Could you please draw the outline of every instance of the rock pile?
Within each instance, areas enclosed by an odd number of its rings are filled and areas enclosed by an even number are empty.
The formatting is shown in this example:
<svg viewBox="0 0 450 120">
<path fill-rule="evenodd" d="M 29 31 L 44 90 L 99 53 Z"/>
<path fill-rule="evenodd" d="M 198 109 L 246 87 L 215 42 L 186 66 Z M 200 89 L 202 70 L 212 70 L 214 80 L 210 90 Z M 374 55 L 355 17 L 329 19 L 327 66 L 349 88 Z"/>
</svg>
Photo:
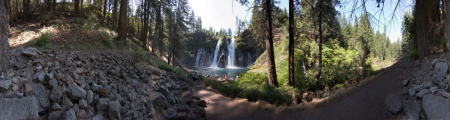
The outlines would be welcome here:
<svg viewBox="0 0 450 120">
<path fill-rule="evenodd" d="M 401 98 L 404 99 L 400 102 L 395 98 L 389 97 L 385 100 L 389 110 L 394 114 L 397 114 L 399 106 L 394 104 L 403 104 L 402 106 L 406 116 L 403 116 L 404 119 L 450 119 L 450 89 L 449 84 L 450 80 L 450 76 L 448 73 L 448 69 L 447 58 L 446 54 L 443 54 L 439 56 L 430 56 L 425 59 L 414 68 L 414 71 L 412 76 L 401 83 L 404 85 Z M 388 103 L 388 98 L 392 101 L 396 102 L 389 102 Z"/>
<path fill-rule="evenodd" d="M 183 79 L 172 73 L 161 71 L 138 61 L 131 56 L 116 53 L 98 52 L 56 51 L 48 50 L 40 51 L 35 48 L 30 47 L 25 49 L 16 49 L 11 51 L 10 62 L 11 69 L 6 73 L 1 73 L 0 80 L 0 115 L 0 119 L 46 119 L 50 120 L 65 119 L 87 119 L 100 120 L 104 119 L 131 120 L 156 119 L 207 119 L 205 110 L 206 102 L 193 95 L 191 87 L 193 83 L 191 79 Z"/>
</svg>

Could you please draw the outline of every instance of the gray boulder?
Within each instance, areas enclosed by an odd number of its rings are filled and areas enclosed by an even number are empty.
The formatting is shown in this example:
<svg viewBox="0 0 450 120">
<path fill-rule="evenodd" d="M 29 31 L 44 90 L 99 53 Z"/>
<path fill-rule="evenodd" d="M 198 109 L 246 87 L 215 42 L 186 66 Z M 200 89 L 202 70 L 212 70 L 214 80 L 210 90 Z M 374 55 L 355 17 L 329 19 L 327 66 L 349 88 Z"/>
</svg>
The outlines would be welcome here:
<svg viewBox="0 0 450 120">
<path fill-rule="evenodd" d="M 102 111 L 107 110 L 109 105 L 110 99 L 106 98 L 99 98 L 97 105 L 97 110 Z"/>
<path fill-rule="evenodd" d="M 167 119 L 174 119 L 175 118 L 177 114 L 175 110 L 176 109 L 170 108 L 168 108 L 164 114 L 164 117 Z"/>
<path fill-rule="evenodd" d="M 409 82 L 409 80 L 405 79 L 407 80 L 403 80 L 402 82 L 403 86 L 407 86 Z"/>
<path fill-rule="evenodd" d="M 420 91 L 416 94 L 416 97 L 421 98 L 426 94 L 430 94 L 431 92 L 431 91 L 427 89 L 424 89 Z"/>
<path fill-rule="evenodd" d="M 450 100 L 448 99 L 442 98 L 442 97 L 429 94 L 423 97 L 423 100 L 422 105 L 428 119 L 450 119 Z"/>
<path fill-rule="evenodd" d="M 49 97 L 51 101 L 59 103 L 61 100 L 63 94 L 60 90 L 55 87 L 54 87 L 51 92 L 50 97 Z"/>
<path fill-rule="evenodd" d="M 37 100 L 34 96 L 28 96 L 26 97 L 9 99 L 7 98 L 0 98 L 0 120 L 26 120 L 24 119 L 31 120 L 35 120 L 39 119 L 38 111 L 39 107 L 39 104 Z"/>
<path fill-rule="evenodd" d="M 39 102 L 42 107 L 45 108 L 49 108 L 50 104 L 50 102 L 48 98 L 47 97 L 47 91 L 46 93 L 45 89 L 42 84 L 34 84 L 32 85 L 33 91 L 32 91 L 34 95 Z"/>
<path fill-rule="evenodd" d="M 438 84 L 446 77 L 448 69 L 447 63 L 445 62 L 437 62 L 435 66 L 433 79 L 433 83 L 437 85 Z"/>
<path fill-rule="evenodd" d="M 4 81 L 0 81 L 0 92 L 4 92 L 10 89 L 12 85 L 12 80 L 2 80 Z"/>
<path fill-rule="evenodd" d="M 24 56 L 28 56 L 33 57 L 37 56 L 38 52 L 38 49 L 31 47 L 29 47 L 27 48 L 23 50 L 22 49 L 22 53 Z"/>
<path fill-rule="evenodd" d="M 86 91 L 82 88 L 75 84 L 71 84 L 71 86 L 70 84 L 67 90 L 68 94 L 71 99 L 76 100 L 84 99 L 86 96 Z"/>
<path fill-rule="evenodd" d="M 121 108 L 121 104 L 117 101 L 113 101 L 109 103 L 109 115 L 111 118 L 115 118 L 120 120 L 121 118 L 120 112 Z"/>
<path fill-rule="evenodd" d="M 391 113 L 395 115 L 399 113 L 403 107 L 403 105 L 402 100 L 400 96 L 392 95 L 393 94 L 386 96 L 386 102 L 385 102 L 388 109 Z M 205 101 L 205 105 L 206 107 L 206 103 Z M 205 100 L 200 100 L 203 101 Z"/>
<path fill-rule="evenodd" d="M 413 97 L 414 95 L 415 97 L 416 91 L 414 89 L 409 89 L 409 96 Z"/>
<path fill-rule="evenodd" d="M 419 116 L 421 109 L 421 104 L 417 101 L 404 101 L 404 108 L 403 108 L 405 112 L 407 119 L 414 120 L 418 120 L 420 116 Z"/>
<path fill-rule="evenodd" d="M 64 120 L 77 120 L 76 115 L 73 109 L 69 109 L 68 112 L 67 110 L 65 114 L 62 115 L 65 115 L 61 118 Z"/>
</svg>

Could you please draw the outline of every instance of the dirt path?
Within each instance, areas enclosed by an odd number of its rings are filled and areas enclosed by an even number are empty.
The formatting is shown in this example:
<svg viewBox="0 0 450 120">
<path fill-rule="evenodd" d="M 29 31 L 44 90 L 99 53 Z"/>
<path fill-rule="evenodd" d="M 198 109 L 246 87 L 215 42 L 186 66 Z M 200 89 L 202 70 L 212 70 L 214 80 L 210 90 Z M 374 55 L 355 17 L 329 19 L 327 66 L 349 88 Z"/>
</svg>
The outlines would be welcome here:
<svg viewBox="0 0 450 120">
<path fill-rule="evenodd" d="M 399 62 L 390 67 L 383 74 L 364 85 L 357 87 L 350 93 L 343 97 L 337 98 L 318 107 L 295 111 L 283 110 L 285 111 L 274 112 L 262 109 L 256 105 L 245 102 L 240 102 L 246 100 L 231 99 L 223 96 L 219 93 L 201 86 L 194 87 L 196 95 L 207 101 L 207 107 L 205 108 L 209 117 L 214 120 L 217 119 L 223 120 L 227 119 L 234 120 L 247 120 L 252 119 L 263 120 L 267 119 L 300 120 L 361 120 L 400 119 L 401 114 L 394 116 L 390 114 L 385 105 L 385 99 L 388 94 L 401 94 L 402 86 L 402 80 L 407 79 L 405 78 L 411 74 L 406 71 L 412 70 L 414 64 L 411 62 Z"/>
</svg>

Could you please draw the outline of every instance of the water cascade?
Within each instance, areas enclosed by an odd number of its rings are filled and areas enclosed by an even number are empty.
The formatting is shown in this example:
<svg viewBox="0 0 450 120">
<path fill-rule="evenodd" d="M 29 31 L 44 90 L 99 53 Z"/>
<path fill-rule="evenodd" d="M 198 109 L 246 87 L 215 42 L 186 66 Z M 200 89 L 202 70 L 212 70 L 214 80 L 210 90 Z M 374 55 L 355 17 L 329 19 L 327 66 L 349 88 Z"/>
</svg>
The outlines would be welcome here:
<svg viewBox="0 0 450 120">
<path fill-rule="evenodd" d="M 231 42 L 227 44 L 228 46 L 227 45 L 228 51 L 228 62 L 227 67 L 235 67 L 235 41 L 234 37 L 232 37 Z"/>
<path fill-rule="evenodd" d="M 221 39 L 220 39 L 217 44 L 215 49 L 212 63 L 210 67 L 218 67 L 218 51 L 219 53 Z"/>
<path fill-rule="evenodd" d="M 202 64 L 201 59 L 201 58 L 203 51 L 203 47 L 199 49 L 198 50 L 196 60 L 195 64 L 196 62 L 195 66 L 198 67 L 199 63 Z"/>
</svg>

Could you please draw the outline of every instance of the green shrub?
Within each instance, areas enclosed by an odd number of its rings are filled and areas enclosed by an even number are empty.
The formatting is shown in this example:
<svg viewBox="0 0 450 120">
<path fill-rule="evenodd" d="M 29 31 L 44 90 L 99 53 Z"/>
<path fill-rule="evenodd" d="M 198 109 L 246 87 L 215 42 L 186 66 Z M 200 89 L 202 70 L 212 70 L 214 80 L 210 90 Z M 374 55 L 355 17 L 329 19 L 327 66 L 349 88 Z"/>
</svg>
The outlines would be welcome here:
<svg viewBox="0 0 450 120">
<path fill-rule="evenodd" d="M 146 60 L 150 63 L 148 64 L 155 66 L 156 64 L 154 60 L 147 56 L 146 55 L 144 51 L 140 49 L 138 49 L 137 48 L 133 50 L 133 53 L 136 57 L 145 59 Z"/>
<path fill-rule="evenodd" d="M 186 78 L 186 74 L 181 69 L 175 68 L 165 63 L 159 63 L 158 66 L 159 68 L 169 72 L 173 72 L 183 78 Z"/>
<path fill-rule="evenodd" d="M 262 100 L 266 101 L 272 104 L 281 105 L 290 105 L 292 102 L 292 98 L 288 91 L 294 91 L 292 87 L 281 87 L 277 88 L 273 86 L 268 86 L 268 79 L 267 75 L 255 73 L 245 73 L 241 74 L 238 81 L 229 81 L 226 83 L 222 83 L 208 78 L 198 77 L 203 80 L 203 84 L 212 88 L 218 91 L 223 95 L 231 98 L 238 97 L 245 98 L 249 101 L 253 101 Z"/>
<path fill-rule="evenodd" d="M 415 60 L 419 59 L 418 52 L 418 50 L 414 50 L 413 52 L 412 50 L 408 56 L 409 58 Z"/>
<path fill-rule="evenodd" d="M 35 47 L 41 50 L 48 49 L 53 49 L 53 46 L 51 42 L 50 43 L 51 38 L 52 40 L 55 34 L 50 32 L 45 32 L 43 33 L 37 38 L 31 41 L 30 42 L 30 46 Z"/>
</svg>

